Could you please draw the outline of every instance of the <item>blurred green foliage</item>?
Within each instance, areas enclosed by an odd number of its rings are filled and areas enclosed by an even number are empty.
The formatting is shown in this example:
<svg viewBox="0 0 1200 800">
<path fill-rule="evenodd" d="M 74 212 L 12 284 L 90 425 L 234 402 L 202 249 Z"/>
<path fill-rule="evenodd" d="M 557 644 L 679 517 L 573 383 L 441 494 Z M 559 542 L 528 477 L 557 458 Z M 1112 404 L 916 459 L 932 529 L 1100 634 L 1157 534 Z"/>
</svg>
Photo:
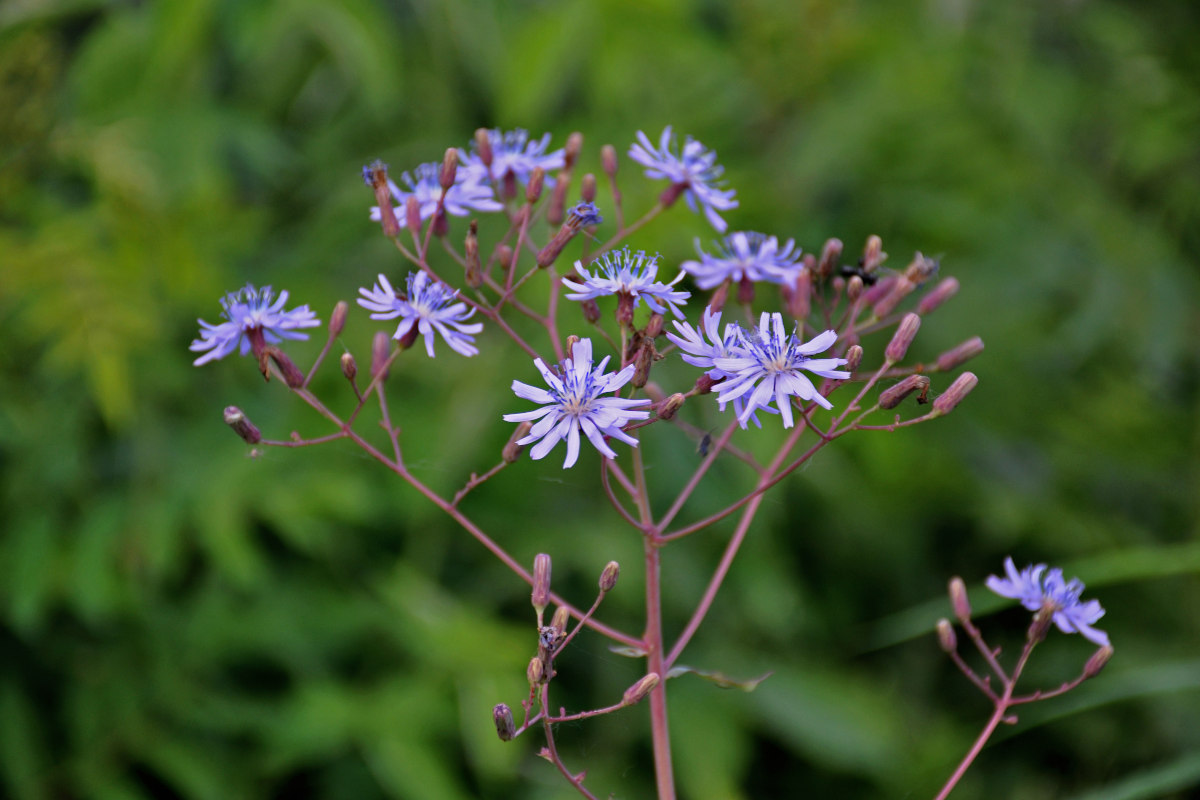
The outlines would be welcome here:
<svg viewBox="0 0 1200 800">
<path fill-rule="evenodd" d="M 685 663 L 742 677 L 775 671 L 752 695 L 721 690 L 691 675 L 670 684 L 678 779 L 686 798 L 932 796 L 975 736 L 989 709 L 938 651 L 931 630 L 950 574 L 976 585 L 1007 556 L 1060 563 L 1104 603 L 1117 655 L 1103 676 L 1064 698 L 1030 708 L 984 752 L 955 798 L 1188 798 L 1200 785 L 1200 594 L 1197 259 L 1200 242 L 1200 8 L 1189 2 L 901 0 L 893 3 L 569 0 L 565 2 L 313 0 L 13 1 L 0 6 L 0 744 L 0 793 L 12 798 L 571 797 L 528 739 L 502 745 L 491 731 L 490 706 L 521 699 L 532 624 L 524 587 L 421 498 L 347 446 L 269 452 L 252 460 L 219 421 L 222 406 L 237 403 L 272 436 L 326 433 L 320 421 L 239 359 L 194 370 L 187 349 L 197 317 L 216 318 L 218 296 L 248 281 L 275 284 L 322 313 L 400 262 L 368 220 L 358 166 L 379 155 L 403 169 L 465 143 L 480 124 L 586 134 L 585 168 L 598 169 L 598 146 L 670 124 L 716 148 L 742 203 L 731 223 L 794 238 L 809 251 L 835 235 L 852 247 L 874 232 L 901 265 L 913 250 L 939 254 L 964 291 L 923 326 L 913 354 L 925 360 L 973 333 L 986 339 L 978 389 L 951 418 L 910 431 L 844 439 L 774 493 Z M 557 589 L 586 603 L 602 564 L 613 557 L 627 566 L 601 617 L 631 629 L 640 617 L 639 545 L 595 495 L 588 465 L 561 474 L 551 460 L 519 464 L 472 496 L 467 510 L 521 560 L 552 552 Z M 405 364 L 397 412 L 422 478 L 445 490 L 492 462 L 507 435 L 508 381 L 531 370 L 488 333 L 482 358 Z M 648 721 L 641 708 L 560 730 L 560 748 L 598 791 L 631 798 L 650 795 Z M 611 703 L 640 670 L 586 635 L 561 661 L 558 701 L 572 709 Z M 722 548 L 722 526 L 667 551 L 667 630 L 682 626 Z M 710 230 L 679 208 L 635 242 L 677 264 Z M 1056 686 L 1088 656 L 1086 643 L 1059 636 L 1034 659 L 1030 682 Z M 664 485 L 695 457 L 694 443 L 662 436 L 647 442 Z M 627 209 L 648 207 L 657 191 L 625 164 Z M 342 342 L 363 360 L 374 324 L 353 313 Z M 728 466 L 704 502 L 735 496 L 745 477 Z M 1008 611 L 984 621 L 1020 636 L 1023 615 Z M 300 362 L 317 352 L 313 341 L 292 348 Z"/>
</svg>

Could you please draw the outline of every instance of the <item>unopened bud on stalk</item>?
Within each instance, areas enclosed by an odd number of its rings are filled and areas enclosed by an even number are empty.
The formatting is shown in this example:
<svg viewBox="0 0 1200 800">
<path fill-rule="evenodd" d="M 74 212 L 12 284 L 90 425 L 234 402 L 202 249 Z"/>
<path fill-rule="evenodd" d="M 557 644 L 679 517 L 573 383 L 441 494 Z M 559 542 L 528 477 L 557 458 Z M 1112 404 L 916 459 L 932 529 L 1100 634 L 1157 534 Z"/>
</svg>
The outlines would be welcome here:
<svg viewBox="0 0 1200 800">
<path fill-rule="evenodd" d="M 674 393 L 660 403 L 657 408 L 657 418 L 665 421 L 673 419 L 686 400 L 686 396 L 681 393 Z"/>
<path fill-rule="evenodd" d="M 551 557 L 545 553 L 536 555 L 534 563 L 531 602 L 538 616 L 538 626 L 541 627 L 543 622 L 543 612 L 549 602 L 551 579 Z"/>
<path fill-rule="evenodd" d="M 645 338 L 634 359 L 635 370 L 630 382 L 635 388 L 641 388 L 646 385 L 654 359 L 655 351 L 653 339 Z"/>
<path fill-rule="evenodd" d="M 597 190 L 596 176 L 592 173 L 585 173 L 581 180 L 580 195 L 582 200 L 589 203 L 594 202 Z"/>
<path fill-rule="evenodd" d="M 387 364 L 390 354 L 391 340 L 386 332 L 378 331 L 372 340 L 371 375 L 373 381 L 377 378 L 381 381 L 388 377 Z"/>
<path fill-rule="evenodd" d="M 439 176 L 439 184 L 443 190 L 447 190 L 454 185 L 456 178 L 458 162 L 458 154 L 457 149 L 452 147 L 447 149 L 445 152 Z"/>
<path fill-rule="evenodd" d="M 935 399 L 933 403 L 933 413 L 939 415 L 947 414 L 951 411 L 974 389 L 978 382 L 977 378 L 973 373 L 965 372 L 958 377 L 945 392 Z"/>
<path fill-rule="evenodd" d="M 537 202 L 541 195 L 543 190 L 545 175 L 545 169 L 539 166 L 533 170 L 526 188 L 526 193 L 525 198 L 528 203 L 532 204 Z"/>
<path fill-rule="evenodd" d="M 276 346 L 269 346 L 266 351 L 279 370 L 287 386 L 293 389 L 301 388 L 305 382 L 305 376 L 288 356 Z"/>
<path fill-rule="evenodd" d="M 790 316 L 799 321 L 803 321 L 808 317 L 811 307 L 812 280 L 813 270 L 806 267 L 797 272 L 791 286 L 785 285 L 785 298 L 786 309 Z M 810 254 L 805 254 L 809 261 L 814 261 Z"/>
<path fill-rule="evenodd" d="M 599 321 L 601 314 L 599 306 L 594 297 L 580 302 L 581 310 L 586 321 L 593 324 Z"/>
<path fill-rule="evenodd" d="M 468 232 L 464 241 L 465 265 L 465 283 L 472 288 L 477 288 L 482 285 L 482 274 L 478 243 L 477 230 L 478 226 L 476 220 L 472 219 L 469 224 Z"/>
<path fill-rule="evenodd" d="M 947 619 L 943 618 L 936 623 L 936 630 L 939 642 L 939 646 L 947 653 L 951 653 L 955 651 L 957 646 L 956 634 L 951 623 Z"/>
<path fill-rule="evenodd" d="M 662 334 L 664 319 L 662 314 L 656 312 L 652 314 L 643 333 L 647 339 L 652 339 L 656 338 Z"/>
<path fill-rule="evenodd" d="M 224 408 L 224 422 L 232 428 L 234 432 L 248 444 L 256 444 L 262 441 L 261 432 L 245 415 L 240 408 L 233 406 Z"/>
<path fill-rule="evenodd" d="M 1084 667 L 1083 674 L 1085 679 L 1089 679 L 1094 677 L 1101 671 L 1111 658 L 1115 651 L 1111 646 L 1106 645 L 1100 648 L 1089 658 Z"/>
<path fill-rule="evenodd" d="M 972 613 L 964 581 L 959 577 L 955 576 L 949 582 L 948 589 L 953 611 L 956 618 L 965 625 L 969 623 Z"/>
<path fill-rule="evenodd" d="M 876 235 L 869 236 L 865 245 L 862 264 L 862 268 L 865 273 L 872 274 L 886 260 L 887 254 L 882 251 L 882 242 L 880 237 Z"/>
<path fill-rule="evenodd" d="M 817 267 L 817 274 L 824 280 L 834 273 L 837 262 L 841 257 L 843 249 L 843 243 L 839 239 L 831 238 L 824 244 L 820 258 Z"/>
<path fill-rule="evenodd" d="M 500 703 L 495 706 L 493 710 L 493 718 L 497 733 L 501 741 L 510 741 L 515 737 L 516 733 L 514 719 L 510 708 L 505 703 Z"/>
<path fill-rule="evenodd" d="M 618 159 L 616 150 L 612 145 L 606 144 L 601 149 L 601 158 L 603 171 L 610 179 L 615 177 L 618 171 Z"/>
<path fill-rule="evenodd" d="M 509 269 L 512 263 L 512 259 L 514 254 L 512 247 L 506 244 L 500 243 L 496 245 L 494 252 L 497 261 L 499 261 L 505 271 Z"/>
<path fill-rule="evenodd" d="M 981 338 L 976 336 L 939 355 L 936 361 L 936 369 L 943 371 L 948 371 L 962 364 L 983 352 L 984 344 Z"/>
<path fill-rule="evenodd" d="M 494 156 L 490 140 L 489 131 L 484 128 L 478 128 L 475 133 L 476 152 L 484 166 L 490 168 L 493 162 Z"/>
<path fill-rule="evenodd" d="M 906 297 L 915 289 L 917 285 L 901 275 L 892 283 L 888 292 L 874 304 L 873 311 L 876 317 L 882 318 L 888 315 Z"/>
<path fill-rule="evenodd" d="M 556 609 L 552 618 L 551 625 L 557 632 L 560 637 L 565 634 L 570 618 L 570 610 L 565 606 L 559 606 Z"/>
<path fill-rule="evenodd" d="M 864 282 L 860 276 L 854 275 L 847 281 L 846 288 L 846 293 L 848 298 L 851 302 L 855 301 L 862 295 L 864 287 Z"/>
<path fill-rule="evenodd" d="M 619 576 L 620 568 L 618 562 L 614 561 L 610 561 L 604 568 L 599 579 L 599 585 L 600 591 L 606 593 L 612 590 L 615 586 Z"/>
<path fill-rule="evenodd" d="M 528 435 L 529 431 L 532 427 L 532 423 L 525 421 L 519 424 L 510 438 L 502 450 L 502 458 L 505 463 L 510 464 L 515 463 L 519 458 L 524 449 L 523 445 L 518 444 L 518 441 Z"/>
<path fill-rule="evenodd" d="M 573 350 L 574 346 L 580 339 L 579 335 L 572 334 L 567 336 L 565 351 L 567 361 L 573 359 Z"/>
<path fill-rule="evenodd" d="M 569 241 L 585 226 L 596 225 L 604 221 L 596 206 L 591 203 L 580 203 L 570 209 L 567 219 L 554 236 L 538 253 L 536 261 L 539 268 L 547 268 L 555 261 Z M 556 189 L 562 182 L 561 178 Z"/>
<path fill-rule="evenodd" d="M 845 366 L 848 371 L 853 372 L 858 369 L 861 364 L 863 356 L 863 349 L 861 345 L 855 344 L 848 348 L 845 356 L 847 362 Z"/>
<path fill-rule="evenodd" d="M 573 168 L 582 150 L 583 136 L 581 132 L 573 132 L 568 136 L 564 150 L 564 159 L 565 169 L 569 170 Z"/>
<path fill-rule="evenodd" d="M 340 362 L 342 373 L 348 380 L 353 382 L 357 374 L 357 364 L 352 354 L 348 352 L 344 352 L 340 358 Z"/>
<path fill-rule="evenodd" d="M 1046 599 L 1035 614 L 1027 632 L 1027 640 L 1035 644 L 1044 640 L 1052 623 L 1054 613 L 1060 608 L 1055 600 Z"/>
<path fill-rule="evenodd" d="M 542 658 L 538 656 L 534 656 L 529 663 L 527 667 L 527 680 L 531 686 L 537 686 L 543 682 L 544 674 L 544 664 Z"/>
<path fill-rule="evenodd" d="M 633 705 L 639 702 L 647 696 L 660 682 L 660 678 L 658 674 L 653 672 L 647 674 L 626 690 L 623 696 L 623 705 Z"/>
<path fill-rule="evenodd" d="M 903 360 L 920 327 L 921 319 L 917 314 L 907 313 L 902 319 L 898 326 L 894 335 L 885 350 L 885 356 L 889 363 L 895 363 Z"/>
<path fill-rule="evenodd" d="M 415 195 L 409 195 L 406 200 L 405 207 L 406 225 L 409 230 L 414 234 L 418 233 L 421 228 L 420 202 Z"/>
<path fill-rule="evenodd" d="M 955 277 L 948 277 L 939 282 L 932 290 L 923 296 L 919 302 L 917 310 L 922 315 L 930 313 L 955 295 L 959 289 L 959 283 Z"/>
<path fill-rule="evenodd" d="M 386 236 L 390 237 L 394 236 L 399 232 L 400 226 L 396 219 L 389 186 L 387 172 L 388 168 L 387 164 L 380 160 L 375 160 L 363 168 L 363 176 L 366 183 L 373 190 L 380 212 L 382 229 Z"/>
<path fill-rule="evenodd" d="M 925 375 L 910 375 L 881 393 L 879 400 L 880 409 L 889 410 L 897 407 L 901 401 L 914 391 L 919 391 L 918 404 L 927 402 L 927 395 L 931 380 Z"/>
<path fill-rule="evenodd" d="M 348 313 L 348 304 L 344 301 L 339 301 L 335 306 L 330 318 L 329 327 L 330 336 L 334 337 L 340 334 L 344 328 Z"/>
</svg>

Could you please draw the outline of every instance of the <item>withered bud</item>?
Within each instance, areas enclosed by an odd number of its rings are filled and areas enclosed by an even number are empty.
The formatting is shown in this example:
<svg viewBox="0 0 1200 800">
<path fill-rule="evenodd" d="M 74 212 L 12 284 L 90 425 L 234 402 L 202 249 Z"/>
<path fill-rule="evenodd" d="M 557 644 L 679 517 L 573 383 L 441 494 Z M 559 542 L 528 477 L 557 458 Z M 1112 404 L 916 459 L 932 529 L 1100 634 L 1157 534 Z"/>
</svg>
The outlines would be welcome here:
<svg viewBox="0 0 1200 800">
<path fill-rule="evenodd" d="M 524 445 L 518 444 L 519 440 L 527 436 L 532 426 L 532 422 L 522 421 L 517 427 L 502 450 L 502 458 L 505 463 L 510 464 L 515 463 L 519 458 L 524 449 Z"/>
<path fill-rule="evenodd" d="M 662 314 L 656 312 L 651 315 L 644 331 L 645 338 L 654 339 L 663 334 L 663 327 L 664 319 Z"/>
<path fill-rule="evenodd" d="M 918 286 L 923 284 L 938 273 L 940 265 L 936 259 L 928 258 L 917 250 L 913 260 L 904 272 L 904 276 L 910 281 Z"/>
<path fill-rule="evenodd" d="M 564 150 L 564 159 L 565 169 L 569 170 L 573 168 L 578 157 L 582 149 L 583 139 L 582 133 L 578 132 L 574 132 L 568 136 Z"/>
<path fill-rule="evenodd" d="M 843 251 L 843 244 L 841 240 L 835 238 L 831 238 L 824 244 L 820 258 L 817 267 L 817 274 L 823 279 L 827 278 L 834 273 L 837 263 L 840 259 Z"/>
<path fill-rule="evenodd" d="M 615 586 L 619 576 L 620 568 L 618 562 L 614 561 L 610 561 L 604 568 L 599 579 L 599 587 L 600 591 L 606 593 L 612 590 Z"/>
<path fill-rule="evenodd" d="M 956 634 L 949 620 L 942 618 L 936 624 L 936 630 L 940 647 L 947 653 L 951 653 L 955 651 L 957 646 Z"/>
<path fill-rule="evenodd" d="M 330 318 L 329 329 L 330 336 L 334 337 L 340 334 L 344 328 L 348 313 L 348 304 L 344 301 L 339 301 L 335 306 Z"/>
<path fill-rule="evenodd" d="M 654 359 L 655 349 L 652 339 L 645 338 L 634 359 L 635 370 L 630 382 L 635 388 L 643 388 L 647 382 Z"/>
<path fill-rule="evenodd" d="M 501 741 L 510 741 L 515 737 L 516 733 L 514 719 L 510 708 L 505 703 L 500 703 L 495 706 L 493 710 L 493 718 L 497 733 Z"/>
<path fill-rule="evenodd" d="M 917 285 L 901 275 L 892 283 L 888 292 L 874 304 L 873 310 L 875 315 L 880 318 L 885 317 L 906 297 L 915 289 Z"/>
<path fill-rule="evenodd" d="M 494 157 L 488 129 L 483 128 L 478 128 L 475 133 L 476 152 L 484 166 L 490 168 L 493 162 Z"/>
<path fill-rule="evenodd" d="M 1027 631 L 1027 640 L 1035 644 L 1044 640 L 1053 621 L 1053 615 L 1060 607 L 1056 601 L 1047 598 L 1043 603 L 1042 607 L 1037 610 Z"/>
<path fill-rule="evenodd" d="M 864 283 L 861 277 L 857 275 L 852 275 L 846 283 L 846 293 L 848 298 L 851 302 L 856 301 L 862 295 L 864 287 Z"/>
<path fill-rule="evenodd" d="M 599 306 L 597 302 L 594 298 L 590 298 L 580 302 L 581 310 L 586 321 L 593 324 L 599 321 L 601 314 Z"/>
<path fill-rule="evenodd" d="M 305 382 L 305 376 L 287 355 L 277 347 L 271 345 L 266 351 L 279 370 L 287 386 L 293 389 L 301 388 Z"/>
<path fill-rule="evenodd" d="M 464 241 L 465 265 L 465 283 L 472 288 L 477 288 L 482 285 L 482 274 L 477 233 L 477 221 L 472 219 L 469 224 L 468 232 Z"/>
<path fill-rule="evenodd" d="M 1101 647 L 1089 658 L 1084 667 L 1083 674 L 1085 679 L 1089 679 L 1095 677 L 1104 668 L 1115 652 L 1113 647 L 1106 645 Z"/>
<path fill-rule="evenodd" d="M 674 393 L 657 405 L 657 418 L 664 421 L 673 419 L 686 400 L 686 396 L 681 393 Z"/>
<path fill-rule="evenodd" d="M 439 184 L 443 190 L 447 190 L 455 184 L 458 164 L 458 152 L 456 148 L 451 147 L 446 150 L 444 156 L 439 175 Z"/>
<path fill-rule="evenodd" d="M 935 399 L 933 403 L 933 413 L 939 415 L 947 414 L 951 411 L 974 389 L 978 382 L 977 378 L 973 373 L 965 372 L 958 377 L 945 392 Z"/>
<path fill-rule="evenodd" d="M 962 364 L 983 352 L 984 344 L 981 338 L 976 336 L 939 355 L 936 361 L 936 369 L 944 371 L 950 370 Z"/>
<path fill-rule="evenodd" d="M 536 686 L 542 683 L 544 676 L 544 666 L 543 659 L 535 655 L 529 663 L 527 667 L 527 680 L 531 686 Z"/>
<path fill-rule="evenodd" d="M 595 200 L 597 189 L 596 176 L 592 173 L 585 173 L 581 179 L 580 194 L 583 201 L 591 203 Z"/>
<path fill-rule="evenodd" d="M 340 362 L 342 373 L 349 381 L 353 382 L 357 374 L 357 364 L 352 354 L 348 352 L 344 352 L 340 358 Z"/>
<path fill-rule="evenodd" d="M 248 444 L 256 444 L 262 441 L 261 432 L 245 415 L 240 408 L 233 406 L 224 408 L 224 422 L 232 428 L 234 432 Z"/>
<path fill-rule="evenodd" d="M 391 345 L 391 340 L 386 332 L 380 331 L 373 336 L 371 355 L 371 375 L 372 379 L 386 380 L 388 376 L 386 366 L 390 355 Z"/>
<path fill-rule="evenodd" d="M 376 160 L 363 167 L 363 178 L 367 185 L 372 188 L 380 211 L 382 229 L 386 236 L 393 237 L 400 231 L 399 223 L 396 219 L 388 181 L 388 165 L 380 160 Z"/>
<path fill-rule="evenodd" d="M 861 345 L 855 344 L 848 348 L 845 355 L 847 362 L 845 366 L 848 371 L 853 372 L 858 369 L 861 364 L 864 352 Z"/>
<path fill-rule="evenodd" d="M 629 705 L 636 704 L 646 697 L 660 682 L 659 674 L 651 672 L 644 676 L 626 690 L 623 696 L 623 705 Z"/>
<path fill-rule="evenodd" d="M 919 391 L 918 403 L 927 403 L 927 395 L 931 380 L 925 375 L 910 375 L 882 392 L 879 399 L 879 405 L 881 409 L 889 410 L 897 407 L 901 401 L 914 391 Z"/>
<path fill-rule="evenodd" d="M 550 625 L 557 631 L 557 635 L 561 637 L 566 631 L 570 618 L 570 610 L 565 606 L 560 606 L 556 608 Z"/>
<path fill-rule="evenodd" d="M 614 178 L 618 171 L 618 161 L 617 152 L 612 145 L 606 144 L 601 149 L 601 157 L 603 170 L 608 177 Z"/>
<path fill-rule="evenodd" d="M 406 200 L 405 209 L 406 225 L 409 230 L 414 234 L 418 233 L 421 228 L 420 202 L 415 195 L 409 195 Z"/>
<path fill-rule="evenodd" d="M 885 349 L 885 357 L 889 363 L 895 363 L 903 360 L 920 327 L 921 319 L 916 313 L 909 313 L 904 316 L 899 324 L 893 337 Z"/>
<path fill-rule="evenodd" d="M 566 359 L 569 360 L 573 359 L 573 350 L 574 346 L 580 339 L 579 335 L 572 334 L 567 337 L 565 344 L 565 349 Z"/>
<path fill-rule="evenodd" d="M 538 626 L 542 627 L 542 618 L 544 610 L 549 602 L 551 579 L 551 557 L 545 553 L 536 555 L 534 563 L 531 602 L 538 616 Z"/>
<path fill-rule="evenodd" d="M 956 618 L 965 625 L 970 621 L 972 613 L 964 581 L 960 577 L 956 576 L 949 581 L 948 590 L 953 612 Z"/>
<path fill-rule="evenodd" d="M 957 293 L 960 287 L 957 278 L 949 277 L 942 280 L 930 291 L 922 297 L 918 304 L 917 312 L 923 315 L 931 312 L 951 298 Z"/>
<path fill-rule="evenodd" d="M 545 177 L 545 169 L 539 166 L 534 169 L 531 174 L 526 189 L 525 199 L 528 203 L 532 204 L 537 202 L 541 195 L 543 190 Z"/>
<path fill-rule="evenodd" d="M 876 235 L 870 235 L 867 240 L 864 249 L 862 264 L 862 268 L 866 273 L 871 274 L 886 260 L 887 254 L 882 251 L 882 242 L 880 237 Z"/>
</svg>

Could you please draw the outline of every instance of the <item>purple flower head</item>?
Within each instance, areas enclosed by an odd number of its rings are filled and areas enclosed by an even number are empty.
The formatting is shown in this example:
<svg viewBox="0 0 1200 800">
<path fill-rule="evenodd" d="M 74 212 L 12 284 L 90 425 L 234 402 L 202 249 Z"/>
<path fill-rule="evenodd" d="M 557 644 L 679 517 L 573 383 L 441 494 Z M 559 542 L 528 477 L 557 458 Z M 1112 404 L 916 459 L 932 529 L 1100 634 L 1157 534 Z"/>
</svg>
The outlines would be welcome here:
<svg viewBox="0 0 1200 800">
<path fill-rule="evenodd" d="M 781 249 L 776 237 L 754 232 L 736 232 L 715 243 L 717 254 L 710 255 L 702 251 L 698 239 L 695 246 L 701 261 L 686 261 L 680 266 L 684 271 L 692 275 L 700 289 L 713 289 L 729 279 L 736 283 L 743 281 L 767 281 L 781 284 L 789 281 L 799 267 L 801 256 L 800 249 L 794 247 L 794 240 L 788 240 Z"/>
<path fill-rule="evenodd" d="M 734 190 L 719 189 L 723 168 L 716 163 L 716 153 L 688 136 L 679 155 L 672 153 L 677 144 L 672 135 L 671 127 L 667 126 L 661 135 L 658 149 L 652 145 L 644 132 L 638 131 L 638 142 L 631 146 L 629 157 L 646 167 L 645 176 L 655 179 L 666 178 L 683 191 L 689 206 L 695 213 L 701 205 L 708 220 L 718 232 L 724 232 L 728 224 L 716 213 L 738 207 Z"/>
<path fill-rule="evenodd" d="M 1047 564 L 1030 565 L 1018 572 L 1012 558 L 1008 557 L 1005 562 L 1006 579 L 991 575 L 984 582 L 990 590 L 1002 596 L 1019 600 L 1026 609 L 1037 612 L 1047 605 L 1053 608 L 1053 621 L 1063 633 L 1079 633 L 1096 645 L 1109 647 L 1109 639 L 1105 632 L 1092 627 L 1105 613 L 1099 602 L 1093 599 L 1084 603 L 1079 602 L 1085 585 L 1077 578 L 1064 582 L 1062 570 L 1057 567 L 1046 572 Z"/>
<path fill-rule="evenodd" d="M 494 199 L 492 188 L 460 170 L 456 175 L 456 182 L 447 190 L 443 190 L 440 184 L 441 162 L 432 162 L 419 165 L 412 173 L 404 172 L 401 177 L 407 189 L 402 191 L 389 177 L 388 186 L 397 203 L 395 210 L 397 220 L 401 227 L 406 227 L 405 206 L 410 195 L 415 196 L 419 203 L 421 220 L 426 220 L 436 212 L 439 200 L 445 195 L 444 206 L 445 213 L 457 216 L 466 216 L 473 211 L 484 212 L 500 211 L 504 207 Z M 371 219 L 378 222 L 381 217 L 380 209 L 375 205 L 371 210 Z"/>
<path fill-rule="evenodd" d="M 540 167 L 546 172 L 545 185 L 552 188 L 555 182 L 548 172 L 563 168 L 565 164 L 563 149 L 547 152 L 551 136 L 547 133 L 537 141 L 530 140 L 527 131 L 520 129 L 504 132 L 498 129 L 491 129 L 487 133 L 493 156 L 490 169 L 483 162 L 478 152 L 478 145 L 472 142 L 470 154 L 460 148 L 459 156 L 465 171 L 477 182 L 495 184 L 506 179 L 510 173 L 520 184 L 527 184 L 534 169 Z"/>
<path fill-rule="evenodd" d="M 438 333 L 453 350 L 465 356 L 477 355 L 478 351 L 474 344 L 474 335 L 483 329 L 482 323 L 466 324 L 475 311 L 462 302 L 453 302 L 458 292 L 430 278 L 426 272 L 409 273 L 407 279 L 407 292 L 405 296 L 397 294 L 385 276 L 380 274 L 376 285 L 370 290 L 360 288 L 359 305 L 373 312 L 370 318 L 379 320 L 401 318 L 393 338 L 400 340 L 418 333 L 424 337 L 428 356 L 434 357 L 434 330 Z"/>
<path fill-rule="evenodd" d="M 585 270 L 579 261 L 575 261 L 575 270 L 583 280 L 564 277 L 561 282 L 573 292 L 564 296 L 568 299 L 581 301 L 609 295 L 626 295 L 632 298 L 633 308 L 640 299 L 644 299 L 648 307 L 656 313 L 666 313 L 668 308 L 678 319 L 684 316 L 677 306 L 690 298 L 690 292 L 676 291 L 671 288 L 683 278 L 682 271 L 669 285 L 656 281 L 658 256 L 648 257 L 641 251 L 634 253 L 626 247 L 618 251 L 611 251 L 591 263 L 596 269 L 594 275 Z"/>
<path fill-rule="evenodd" d="M 769 314 L 763 312 L 757 328 L 749 332 L 741 329 L 736 354 L 728 357 L 713 357 L 714 366 L 731 376 L 715 387 L 721 404 L 746 396 L 746 406 L 737 417 L 744 428 L 746 421 L 757 409 L 768 409 L 773 401 L 782 417 L 785 429 L 793 425 L 791 396 L 814 402 L 828 410 L 833 405 L 819 392 L 802 370 L 830 379 L 847 379 L 851 373 L 835 369 L 847 362 L 841 358 L 814 359 L 813 355 L 826 351 L 836 342 L 836 331 L 828 330 L 804 344 L 795 333 L 787 333 L 780 313 Z"/>
<path fill-rule="evenodd" d="M 600 215 L 598 207 L 589 202 L 582 202 L 566 210 L 568 217 L 575 228 L 581 228 L 586 226 L 597 225 L 603 222 L 603 217 Z"/>
<path fill-rule="evenodd" d="M 629 422 L 646 419 L 650 412 L 630 409 L 651 403 L 650 399 L 628 399 L 601 396 L 617 391 L 632 378 L 635 368 L 632 364 L 615 373 L 604 374 L 609 358 L 605 356 L 593 370 L 591 340 L 582 338 L 573 345 L 571 358 L 563 362 L 556 371 L 549 370 L 540 358 L 533 361 L 548 386 L 549 391 L 513 380 L 512 389 L 517 396 L 541 404 L 541 408 L 528 412 L 505 414 L 503 419 L 510 422 L 535 421 L 528 435 L 517 441 L 519 445 L 535 444 L 529 452 L 533 460 L 543 459 L 564 437 L 568 443 L 563 468 L 568 469 L 576 463 L 579 453 L 581 430 L 595 448 L 608 458 L 615 458 L 616 454 L 605 441 L 605 437 L 611 437 L 636 447 L 638 441 L 620 429 Z"/>
<path fill-rule="evenodd" d="M 276 300 L 270 285 L 260 289 L 248 284 L 239 291 L 225 295 L 220 301 L 222 308 L 221 317 L 227 321 L 213 325 L 199 319 L 200 337 L 192 342 L 189 349 L 196 352 L 208 351 L 193 361 L 196 366 L 222 358 L 238 348 L 243 356 L 250 352 L 256 340 L 260 344 L 274 344 L 286 339 L 301 340 L 309 338 L 307 333 L 300 333 L 295 329 L 319 326 L 320 322 L 306 304 L 287 312 L 283 309 L 288 297 L 288 291 L 281 291 Z"/>
</svg>

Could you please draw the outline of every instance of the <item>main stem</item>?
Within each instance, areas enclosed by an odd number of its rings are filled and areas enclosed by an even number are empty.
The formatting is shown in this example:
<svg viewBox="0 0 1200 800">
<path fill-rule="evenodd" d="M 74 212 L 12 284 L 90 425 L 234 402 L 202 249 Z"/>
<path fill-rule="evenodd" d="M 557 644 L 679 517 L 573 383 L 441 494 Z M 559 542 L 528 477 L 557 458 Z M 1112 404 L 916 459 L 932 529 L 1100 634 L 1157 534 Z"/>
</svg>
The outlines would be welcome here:
<svg viewBox="0 0 1200 800">
<path fill-rule="evenodd" d="M 667 679 L 664 656 L 664 642 L 661 620 L 660 548 L 654 536 L 645 536 L 644 540 L 646 575 L 646 627 L 644 640 L 647 649 L 648 671 L 659 674 L 660 681 L 649 696 L 655 769 L 659 800 L 674 800 L 675 794 L 668 720 L 666 690 Z"/>
</svg>

